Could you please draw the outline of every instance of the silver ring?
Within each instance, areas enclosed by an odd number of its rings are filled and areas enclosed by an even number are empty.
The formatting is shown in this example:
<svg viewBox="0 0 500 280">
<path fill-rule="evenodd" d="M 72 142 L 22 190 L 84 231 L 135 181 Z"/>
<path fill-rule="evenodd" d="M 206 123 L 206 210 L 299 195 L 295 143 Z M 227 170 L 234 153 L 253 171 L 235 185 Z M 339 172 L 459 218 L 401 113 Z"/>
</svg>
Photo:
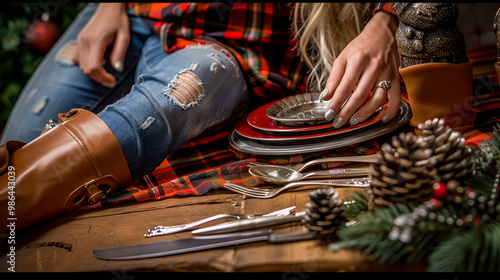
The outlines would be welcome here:
<svg viewBox="0 0 500 280">
<path fill-rule="evenodd" d="M 391 82 L 386 80 L 384 80 L 378 83 L 378 84 L 374 86 L 374 89 L 379 87 L 382 88 L 387 91 L 388 90 L 392 87 Z"/>
</svg>

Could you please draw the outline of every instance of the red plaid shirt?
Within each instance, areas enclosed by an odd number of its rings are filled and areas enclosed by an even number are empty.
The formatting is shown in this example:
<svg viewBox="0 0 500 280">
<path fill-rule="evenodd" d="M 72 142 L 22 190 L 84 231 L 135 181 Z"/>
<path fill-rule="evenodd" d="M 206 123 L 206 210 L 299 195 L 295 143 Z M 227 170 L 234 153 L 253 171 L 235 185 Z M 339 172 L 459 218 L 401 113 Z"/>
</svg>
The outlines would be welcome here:
<svg viewBox="0 0 500 280">
<path fill-rule="evenodd" d="M 261 102 L 266 102 L 287 96 L 305 90 L 308 69 L 298 55 L 291 25 L 291 20 L 293 5 L 281 3 L 241 3 L 237 1 L 232 5 L 221 3 L 132 3 L 128 5 L 139 16 L 146 19 L 156 33 L 160 35 L 164 50 L 169 53 L 182 48 L 189 44 L 199 44 L 212 43 L 206 36 L 213 38 L 223 47 L 227 49 L 237 58 L 248 83 Z M 377 6 L 374 12 L 381 10 L 387 11 L 394 14 L 393 6 L 382 3 Z"/>
</svg>

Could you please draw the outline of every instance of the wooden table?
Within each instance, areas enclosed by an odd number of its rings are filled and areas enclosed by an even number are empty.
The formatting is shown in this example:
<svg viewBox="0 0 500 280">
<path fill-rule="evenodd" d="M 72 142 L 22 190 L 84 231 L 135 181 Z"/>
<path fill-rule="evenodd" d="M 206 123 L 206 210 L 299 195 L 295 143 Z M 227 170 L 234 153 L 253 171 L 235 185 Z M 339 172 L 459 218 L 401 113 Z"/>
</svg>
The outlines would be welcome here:
<svg viewBox="0 0 500 280">
<path fill-rule="evenodd" d="M 106 261 L 92 257 L 91 249 L 98 248 L 192 237 L 190 233 L 186 232 L 146 239 L 143 234 L 149 229 L 157 225 L 171 225 L 184 223 L 221 213 L 248 213 L 261 214 L 295 205 L 298 211 L 303 211 L 309 199 L 306 194 L 317 187 L 309 186 L 287 191 L 272 199 L 255 199 L 223 190 L 212 191 L 203 196 L 175 197 L 153 202 L 131 203 L 95 210 L 90 210 L 71 213 L 16 237 L 16 272 L 35 272 L 118 271 L 184 271 L 195 272 L 204 271 L 240 272 L 257 271 L 262 272 L 275 271 L 287 273 L 338 271 L 425 271 L 425 265 L 379 265 L 358 253 L 345 251 L 332 252 L 315 240 L 278 244 L 270 244 L 263 242 L 242 245 L 172 256 L 126 261 Z M 275 227 L 277 231 L 297 230 L 303 227 L 299 222 Z M 0 271 L 6 271 L 8 267 L 6 252 L 2 250 L 0 261 Z M 353 189 L 336 188 L 342 198 L 349 197 Z M 210 223 L 215 224 L 221 221 Z"/>
</svg>

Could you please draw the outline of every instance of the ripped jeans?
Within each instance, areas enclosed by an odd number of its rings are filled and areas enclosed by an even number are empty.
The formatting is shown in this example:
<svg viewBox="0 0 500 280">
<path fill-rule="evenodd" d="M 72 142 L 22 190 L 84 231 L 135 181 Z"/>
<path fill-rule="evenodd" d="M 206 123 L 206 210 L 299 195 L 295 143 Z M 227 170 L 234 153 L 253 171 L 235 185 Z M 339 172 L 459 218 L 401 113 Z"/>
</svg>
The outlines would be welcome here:
<svg viewBox="0 0 500 280">
<path fill-rule="evenodd" d="M 237 117 L 244 114 L 249 101 L 246 83 L 243 77 L 235 58 L 226 51 L 215 50 L 209 46 L 195 46 L 177 51 L 164 57 L 149 71 L 139 76 L 139 83 L 134 85 L 130 93 L 114 104 L 107 107 L 99 116 L 104 120 L 116 137 L 123 151 L 133 178 L 137 178 L 157 167 L 168 154 L 179 148 L 181 144 L 207 131 L 226 125 Z"/>
<path fill-rule="evenodd" d="M 133 179 L 137 179 L 155 169 L 166 157 L 183 143 L 205 132 L 225 125 L 244 113 L 249 100 L 246 82 L 234 58 L 227 51 L 209 46 L 193 46 L 168 55 L 163 51 L 159 36 L 153 33 L 146 23 L 129 11 L 131 40 L 124 62 L 124 71 L 120 73 L 112 68 L 108 60 L 104 66 L 117 80 L 117 84 L 113 89 L 109 89 L 92 80 L 70 61 L 61 61 L 57 55 L 69 44 L 74 43 L 79 32 L 94 13 L 98 5 L 90 3 L 84 9 L 45 58 L 23 90 L 9 118 L 0 143 L 11 140 L 28 142 L 39 136 L 50 119 L 57 119 L 57 114 L 76 108 L 91 109 L 101 117 L 111 129 L 124 153 Z M 104 105 L 94 106 L 104 96 L 112 96 Z M 103 112 L 99 111 L 107 105 Z"/>
</svg>

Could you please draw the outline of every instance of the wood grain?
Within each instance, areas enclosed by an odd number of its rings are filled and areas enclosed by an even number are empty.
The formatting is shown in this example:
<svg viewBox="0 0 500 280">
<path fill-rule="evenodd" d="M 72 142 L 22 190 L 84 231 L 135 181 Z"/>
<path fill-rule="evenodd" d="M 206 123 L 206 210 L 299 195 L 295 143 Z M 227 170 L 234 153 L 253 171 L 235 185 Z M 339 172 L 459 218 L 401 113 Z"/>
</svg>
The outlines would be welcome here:
<svg viewBox="0 0 500 280">
<path fill-rule="evenodd" d="M 306 194 L 317 187 L 307 186 L 287 191 L 272 199 L 258 199 L 250 198 L 224 190 L 213 191 L 203 196 L 175 197 L 157 201 L 125 204 L 96 210 L 88 210 L 71 213 L 48 223 L 16 236 L 16 272 L 29 272 L 126 271 L 221 271 L 225 272 L 238 271 L 278 271 L 286 273 L 333 271 L 425 271 L 425 265 L 402 266 L 398 265 L 380 266 L 359 253 L 344 251 L 333 253 L 316 240 L 279 244 L 271 244 L 261 242 L 179 255 L 138 260 L 124 261 L 106 261 L 92 257 L 91 249 L 98 248 L 188 238 L 193 236 L 188 232 L 150 238 L 143 237 L 148 229 L 158 225 L 175 225 L 189 222 L 221 213 L 242 213 L 261 214 L 295 205 L 298 211 L 303 211 L 309 199 Z M 288 231 L 300 229 L 304 227 L 299 223 L 276 226 L 277 231 Z M 0 271 L 6 271 L 8 266 L 5 245 L 0 260 Z M 353 189 L 337 188 L 341 198 L 346 198 L 352 193 Z M 220 219 L 207 225 L 220 223 Z"/>
</svg>

